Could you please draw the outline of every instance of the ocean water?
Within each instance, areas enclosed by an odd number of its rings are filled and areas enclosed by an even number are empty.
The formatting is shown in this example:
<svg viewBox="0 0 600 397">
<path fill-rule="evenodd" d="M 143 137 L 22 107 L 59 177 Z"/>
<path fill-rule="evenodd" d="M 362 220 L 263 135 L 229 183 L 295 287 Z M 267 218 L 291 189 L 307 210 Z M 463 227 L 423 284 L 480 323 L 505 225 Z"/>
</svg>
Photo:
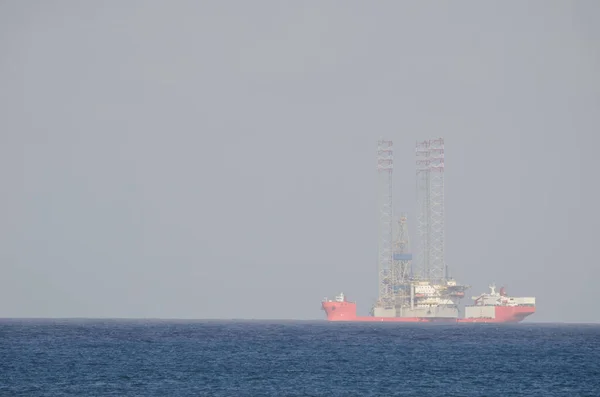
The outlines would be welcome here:
<svg viewBox="0 0 600 397">
<path fill-rule="evenodd" d="M 179 321 L 56 320 L 0 320 L 0 396 L 511 396 L 600 396 L 600 325 L 521 325 L 459 324 L 452 325 L 329 323 L 325 322 Z"/>
</svg>

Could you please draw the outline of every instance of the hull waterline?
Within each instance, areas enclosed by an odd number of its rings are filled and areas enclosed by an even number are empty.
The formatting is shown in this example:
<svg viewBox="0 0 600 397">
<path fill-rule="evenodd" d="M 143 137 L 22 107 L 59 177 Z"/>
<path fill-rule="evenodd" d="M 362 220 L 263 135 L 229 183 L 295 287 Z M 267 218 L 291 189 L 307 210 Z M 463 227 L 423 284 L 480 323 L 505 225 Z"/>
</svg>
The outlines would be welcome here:
<svg viewBox="0 0 600 397">
<path fill-rule="evenodd" d="M 494 317 L 486 318 L 447 318 L 425 317 L 386 317 L 364 316 L 357 316 L 356 306 L 356 302 L 335 302 L 329 301 L 327 302 L 322 302 L 322 308 L 325 312 L 328 321 L 337 322 L 391 322 L 414 323 L 517 323 L 522 321 L 528 316 L 535 313 L 535 307 L 528 307 L 518 306 L 514 307 L 506 306 L 499 306 L 495 307 Z"/>
</svg>

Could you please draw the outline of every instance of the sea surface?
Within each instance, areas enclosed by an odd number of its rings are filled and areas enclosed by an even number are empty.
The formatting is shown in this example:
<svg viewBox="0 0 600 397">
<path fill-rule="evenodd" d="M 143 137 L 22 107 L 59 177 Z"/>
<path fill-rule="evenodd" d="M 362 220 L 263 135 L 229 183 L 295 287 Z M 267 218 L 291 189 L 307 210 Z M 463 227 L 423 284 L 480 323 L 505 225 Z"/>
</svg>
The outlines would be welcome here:
<svg viewBox="0 0 600 397">
<path fill-rule="evenodd" d="M 20 320 L 0 319 L 0 396 L 464 396 L 600 396 L 600 325 L 540 325 L 523 323 L 515 325 L 468 324 L 445 325 L 332 323 L 319 322 L 83 320 Z"/>
</svg>

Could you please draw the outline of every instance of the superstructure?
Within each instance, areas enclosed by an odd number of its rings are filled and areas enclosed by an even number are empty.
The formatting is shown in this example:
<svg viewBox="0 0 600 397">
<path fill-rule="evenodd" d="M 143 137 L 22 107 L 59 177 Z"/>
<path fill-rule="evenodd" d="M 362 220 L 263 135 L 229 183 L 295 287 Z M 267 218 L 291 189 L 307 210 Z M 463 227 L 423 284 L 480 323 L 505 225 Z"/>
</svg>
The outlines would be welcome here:
<svg viewBox="0 0 600 397">
<path fill-rule="evenodd" d="M 495 285 L 490 285 L 491 293 L 473 297 L 473 304 L 466 306 L 463 317 L 459 317 L 459 304 L 469 286 L 461 284 L 450 276 L 444 255 L 445 226 L 444 221 L 444 178 L 445 164 L 444 139 L 439 137 L 416 143 L 417 221 L 417 248 L 414 266 L 407 224 L 407 215 L 403 212 L 394 223 L 392 187 L 394 158 L 393 141 L 379 140 L 377 152 L 377 168 L 379 180 L 379 193 L 378 286 L 379 294 L 369 316 L 357 316 L 356 303 L 349 301 L 343 293 L 332 299 L 325 298 L 321 303 L 329 321 L 437 322 L 518 322 L 535 312 L 535 297 L 508 297 L 504 288 L 497 292 Z"/>
</svg>

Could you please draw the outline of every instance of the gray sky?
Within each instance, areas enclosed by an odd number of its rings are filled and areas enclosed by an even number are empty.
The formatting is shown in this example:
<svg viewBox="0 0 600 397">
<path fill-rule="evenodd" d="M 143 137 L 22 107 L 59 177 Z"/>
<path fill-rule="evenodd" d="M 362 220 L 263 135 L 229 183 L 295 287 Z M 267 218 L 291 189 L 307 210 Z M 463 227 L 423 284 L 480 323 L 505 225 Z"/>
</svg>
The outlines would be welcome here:
<svg viewBox="0 0 600 397">
<path fill-rule="evenodd" d="M 531 321 L 600 321 L 597 289 L 600 278 L 597 241 L 600 223 L 597 149 L 600 145 L 600 3 L 596 1 L 464 2 L 337 1 L 289 2 L 105 1 L 2 1 L 0 5 L 0 217 L 0 317 L 46 317 L 282 318 L 321 319 L 320 299 L 344 290 L 366 315 L 377 294 L 377 218 L 375 150 L 378 137 L 394 139 L 396 152 L 395 209 L 407 211 L 414 232 L 415 198 L 414 141 L 440 135 L 446 139 L 446 259 L 454 276 L 472 286 L 467 297 L 487 290 L 488 282 L 507 285 L 509 294 L 537 297 L 538 309 Z"/>
</svg>

